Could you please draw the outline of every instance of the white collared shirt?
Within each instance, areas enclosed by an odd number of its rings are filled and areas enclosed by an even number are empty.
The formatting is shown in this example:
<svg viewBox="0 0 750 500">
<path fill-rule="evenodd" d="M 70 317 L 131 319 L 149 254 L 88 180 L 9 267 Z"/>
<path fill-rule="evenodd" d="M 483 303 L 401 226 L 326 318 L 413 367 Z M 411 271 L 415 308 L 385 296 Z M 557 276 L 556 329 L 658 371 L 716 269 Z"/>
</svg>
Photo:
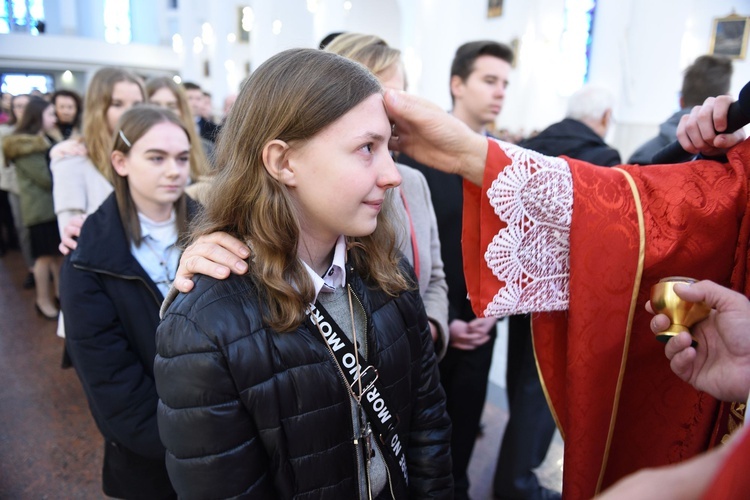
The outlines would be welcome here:
<svg viewBox="0 0 750 500">
<path fill-rule="evenodd" d="M 308 264 L 302 261 L 312 281 L 315 288 L 315 295 L 313 303 L 317 301 L 318 295 L 321 291 L 325 293 L 334 291 L 338 287 L 344 287 L 346 283 L 346 240 L 344 235 L 340 235 L 335 244 L 333 260 L 331 265 L 326 272 L 323 277 L 319 276 Z"/>
<path fill-rule="evenodd" d="M 178 231 L 176 220 L 175 211 L 173 210 L 169 219 L 163 222 L 156 222 L 138 212 L 141 229 L 141 242 L 140 247 L 131 242 L 131 253 L 145 271 L 151 278 L 165 297 L 174 279 L 180 256 L 180 250 L 177 245 Z"/>
</svg>

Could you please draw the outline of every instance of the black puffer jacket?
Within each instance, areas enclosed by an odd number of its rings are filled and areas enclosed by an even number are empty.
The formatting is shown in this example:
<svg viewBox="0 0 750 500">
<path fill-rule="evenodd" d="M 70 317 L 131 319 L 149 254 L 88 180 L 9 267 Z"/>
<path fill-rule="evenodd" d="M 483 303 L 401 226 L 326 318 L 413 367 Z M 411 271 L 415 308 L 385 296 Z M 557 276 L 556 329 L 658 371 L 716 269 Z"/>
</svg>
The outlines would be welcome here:
<svg viewBox="0 0 750 500">
<path fill-rule="evenodd" d="M 277 333 L 261 321 L 257 290 L 250 278 L 233 276 L 223 282 L 200 276 L 192 293 L 178 296 L 158 329 L 155 374 L 160 401 L 158 415 L 161 438 L 167 448 L 167 464 L 172 482 L 180 497 L 190 498 L 327 499 L 357 499 L 358 479 L 349 396 L 331 356 L 320 337 L 311 333 L 304 325 L 292 333 Z M 388 470 L 395 498 L 451 498 L 453 491 L 450 452 L 450 423 L 445 410 L 445 397 L 441 387 L 425 312 L 417 291 L 403 293 L 396 299 L 371 289 L 349 267 L 348 280 L 367 313 L 369 362 L 378 369 L 382 385 L 399 417 L 398 433 L 406 452 L 410 484 L 406 485 L 399 470 Z M 391 498 L 388 485 L 377 498 Z"/>
</svg>

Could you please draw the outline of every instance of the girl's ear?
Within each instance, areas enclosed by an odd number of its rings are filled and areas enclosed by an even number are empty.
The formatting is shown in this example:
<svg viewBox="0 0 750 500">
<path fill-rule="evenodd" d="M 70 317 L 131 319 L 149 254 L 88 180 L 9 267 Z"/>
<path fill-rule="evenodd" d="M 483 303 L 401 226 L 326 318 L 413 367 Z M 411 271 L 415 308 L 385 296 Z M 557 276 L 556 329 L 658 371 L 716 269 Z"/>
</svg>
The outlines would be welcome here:
<svg viewBox="0 0 750 500">
<path fill-rule="evenodd" d="M 281 140 L 276 139 L 267 143 L 264 147 L 262 153 L 262 159 L 267 172 L 275 179 L 281 183 L 289 187 L 296 187 L 296 178 L 294 174 L 294 170 L 287 158 L 290 148 L 286 142 Z"/>
<path fill-rule="evenodd" d="M 126 155 L 120 151 L 113 151 L 111 154 L 111 162 L 113 167 L 117 174 L 123 177 L 127 177 L 128 174 L 127 159 Z"/>
</svg>

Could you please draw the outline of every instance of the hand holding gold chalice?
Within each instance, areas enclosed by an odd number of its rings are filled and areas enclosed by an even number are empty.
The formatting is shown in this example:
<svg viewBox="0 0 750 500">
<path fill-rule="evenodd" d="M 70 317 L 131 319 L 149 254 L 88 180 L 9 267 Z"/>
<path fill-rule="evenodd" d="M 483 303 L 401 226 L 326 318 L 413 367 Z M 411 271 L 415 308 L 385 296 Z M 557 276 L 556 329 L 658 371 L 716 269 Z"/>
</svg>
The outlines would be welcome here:
<svg viewBox="0 0 750 500">
<path fill-rule="evenodd" d="M 674 290 L 674 285 L 680 283 L 689 285 L 698 281 L 694 279 L 685 277 L 668 277 L 662 279 L 652 287 L 650 299 L 653 311 L 657 314 L 664 314 L 669 317 L 671 324 L 666 331 L 656 334 L 657 340 L 665 343 L 672 337 L 683 331 L 690 331 L 690 327 L 708 317 L 711 309 L 705 302 L 689 302 L 679 297 Z M 698 344 L 693 338 L 693 348 Z"/>
</svg>

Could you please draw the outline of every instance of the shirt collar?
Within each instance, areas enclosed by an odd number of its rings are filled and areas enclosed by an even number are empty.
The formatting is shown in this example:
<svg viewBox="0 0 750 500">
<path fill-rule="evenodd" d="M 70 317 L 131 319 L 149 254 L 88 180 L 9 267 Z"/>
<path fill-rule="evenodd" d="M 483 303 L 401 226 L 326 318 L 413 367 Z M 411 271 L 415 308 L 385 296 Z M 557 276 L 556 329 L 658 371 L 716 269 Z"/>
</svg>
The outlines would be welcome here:
<svg viewBox="0 0 750 500">
<path fill-rule="evenodd" d="M 315 297 L 313 302 L 317 301 L 318 294 L 322 292 L 325 293 L 333 292 L 335 288 L 345 286 L 346 282 L 346 272 L 345 268 L 346 262 L 346 240 L 343 234 L 336 241 L 332 263 L 326 272 L 323 277 L 319 276 L 308 264 L 302 261 L 312 281 L 315 288 Z"/>
<path fill-rule="evenodd" d="M 138 215 L 141 231 L 141 238 L 142 240 L 149 236 L 152 239 L 159 240 L 160 233 L 173 228 L 175 226 L 176 216 L 175 210 L 172 211 L 168 220 L 161 222 L 156 222 L 139 212 Z"/>
</svg>

